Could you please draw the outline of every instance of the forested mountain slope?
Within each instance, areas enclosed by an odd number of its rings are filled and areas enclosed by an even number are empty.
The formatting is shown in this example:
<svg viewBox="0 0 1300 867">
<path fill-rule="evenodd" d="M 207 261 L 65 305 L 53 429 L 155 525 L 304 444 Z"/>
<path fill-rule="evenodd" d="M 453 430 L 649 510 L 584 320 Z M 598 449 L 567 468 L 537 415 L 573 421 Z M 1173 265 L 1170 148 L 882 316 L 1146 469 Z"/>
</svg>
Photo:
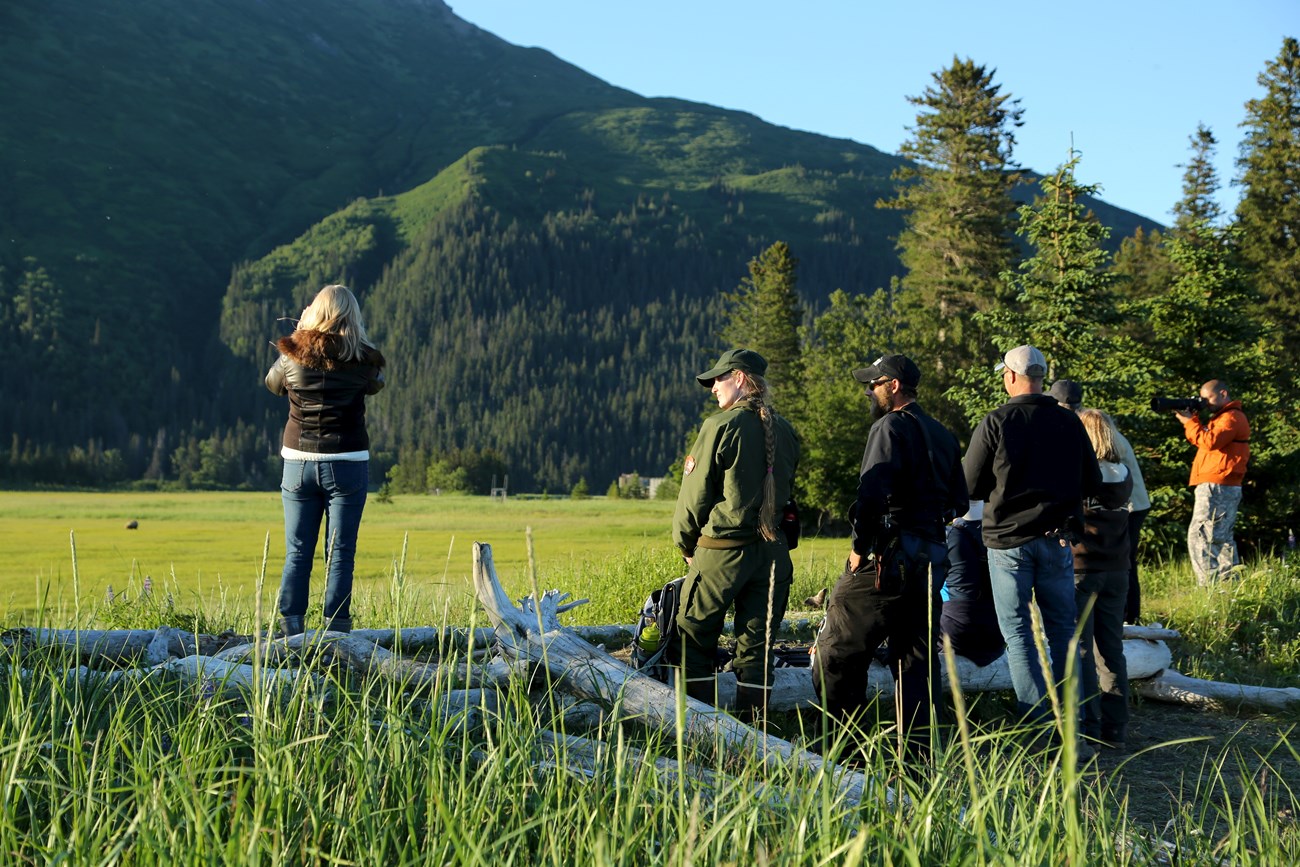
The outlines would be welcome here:
<svg viewBox="0 0 1300 867">
<path fill-rule="evenodd" d="M 258 390 L 273 340 L 321 283 L 343 279 L 361 295 L 376 338 L 392 360 L 391 388 L 372 404 L 375 447 L 389 453 L 487 447 L 504 455 L 515 486 L 560 489 L 585 476 L 594 488 L 623 469 L 655 474 L 678 450 L 703 401 L 689 377 L 716 352 L 717 294 L 736 286 L 749 260 L 774 240 L 786 240 L 801 260 L 801 291 L 814 304 L 834 288 L 871 292 L 896 274 L 897 213 L 875 209 L 899 160 L 867 146 L 772 126 L 750 115 L 676 100 L 650 100 L 606 84 L 541 50 L 515 47 L 462 21 L 439 0 L 132 0 L 15 0 L 0 7 L 0 331 L 15 352 L 1 375 L 0 439 L 31 479 L 68 472 L 65 450 L 117 454 L 90 482 L 170 473 L 206 439 L 240 452 L 215 483 L 264 482 L 282 407 Z M 1140 222 L 1134 215 L 1097 203 L 1097 213 L 1123 236 Z"/>
</svg>

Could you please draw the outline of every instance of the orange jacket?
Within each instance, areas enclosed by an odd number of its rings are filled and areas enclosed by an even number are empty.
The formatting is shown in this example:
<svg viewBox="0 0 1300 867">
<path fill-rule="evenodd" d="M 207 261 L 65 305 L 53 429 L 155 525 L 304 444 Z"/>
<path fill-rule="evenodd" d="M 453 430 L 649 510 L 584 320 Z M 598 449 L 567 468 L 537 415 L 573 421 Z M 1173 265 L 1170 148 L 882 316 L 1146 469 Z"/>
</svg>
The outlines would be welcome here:
<svg viewBox="0 0 1300 867">
<path fill-rule="evenodd" d="M 1202 425 L 1196 416 L 1183 423 L 1186 437 L 1198 450 L 1192 465 L 1189 484 L 1193 486 L 1203 483 L 1210 483 L 1238 486 L 1242 484 L 1250 454 L 1249 442 L 1250 426 L 1239 401 L 1233 400 L 1209 418 L 1208 424 Z"/>
</svg>

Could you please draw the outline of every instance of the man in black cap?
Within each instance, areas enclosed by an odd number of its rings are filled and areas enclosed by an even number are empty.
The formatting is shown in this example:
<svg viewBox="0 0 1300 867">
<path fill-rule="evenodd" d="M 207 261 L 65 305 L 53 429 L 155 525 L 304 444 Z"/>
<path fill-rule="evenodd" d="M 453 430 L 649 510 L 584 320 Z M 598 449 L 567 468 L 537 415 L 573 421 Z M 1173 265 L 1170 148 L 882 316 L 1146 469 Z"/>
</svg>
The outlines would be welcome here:
<svg viewBox="0 0 1300 867">
<path fill-rule="evenodd" d="M 832 591 L 814 653 L 814 685 L 828 713 L 840 723 L 851 723 L 867 703 L 868 667 L 882 641 L 889 639 L 890 667 L 900 698 L 900 732 L 906 736 L 905 751 L 912 758 L 924 757 L 929 749 L 929 729 L 940 686 L 929 677 L 938 667 L 936 651 L 946 559 L 945 523 L 968 506 L 958 440 L 941 424 L 924 412 L 915 400 L 921 371 L 904 355 L 886 355 L 852 374 L 866 386 L 877 418 L 869 432 L 861 469 L 858 497 L 849 513 L 853 543 L 845 570 Z"/>
</svg>

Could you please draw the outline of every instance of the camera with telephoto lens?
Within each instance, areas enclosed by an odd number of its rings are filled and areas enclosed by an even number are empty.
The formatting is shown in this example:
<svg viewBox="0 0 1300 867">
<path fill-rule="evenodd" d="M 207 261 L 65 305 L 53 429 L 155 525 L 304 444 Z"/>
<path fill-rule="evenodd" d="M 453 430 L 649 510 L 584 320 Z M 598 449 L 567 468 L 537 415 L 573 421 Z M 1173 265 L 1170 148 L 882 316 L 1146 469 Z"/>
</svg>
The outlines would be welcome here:
<svg viewBox="0 0 1300 867">
<path fill-rule="evenodd" d="M 1150 404 L 1151 410 L 1159 412 L 1170 411 L 1197 412 L 1207 404 L 1202 397 L 1189 398 L 1152 397 Z"/>
</svg>

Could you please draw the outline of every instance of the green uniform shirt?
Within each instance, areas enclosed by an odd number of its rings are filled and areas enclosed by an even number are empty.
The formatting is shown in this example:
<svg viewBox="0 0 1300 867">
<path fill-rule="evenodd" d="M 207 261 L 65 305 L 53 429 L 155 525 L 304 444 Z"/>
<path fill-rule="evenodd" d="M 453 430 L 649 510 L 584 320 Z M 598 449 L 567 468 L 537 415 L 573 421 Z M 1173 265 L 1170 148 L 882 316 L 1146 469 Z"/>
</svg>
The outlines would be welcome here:
<svg viewBox="0 0 1300 867">
<path fill-rule="evenodd" d="M 763 484 L 767 469 L 766 445 L 762 421 L 748 400 L 743 400 L 705 420 L 684 466 L 684 473 L 673 519 L 673 542 L 688 556 L 693 556 L 701 535 L 723 540 L 750 540 L 758 537 Z M 798 439 L 790 423 L 773 413 L 773 432 L 775 443 L 774 476 L 777 512 L 790 498 L 800 451 Z"/>
</svg>

